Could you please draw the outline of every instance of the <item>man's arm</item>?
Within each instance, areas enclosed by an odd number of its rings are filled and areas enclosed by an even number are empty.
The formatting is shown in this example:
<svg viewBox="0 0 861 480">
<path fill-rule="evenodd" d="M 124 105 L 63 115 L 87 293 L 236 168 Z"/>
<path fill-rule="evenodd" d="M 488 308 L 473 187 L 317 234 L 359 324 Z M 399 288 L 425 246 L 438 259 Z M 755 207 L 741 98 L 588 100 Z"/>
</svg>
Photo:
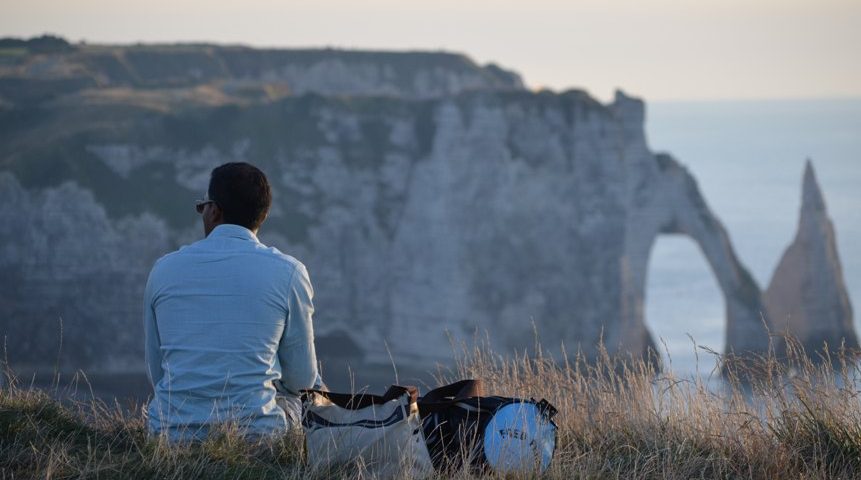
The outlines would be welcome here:
<svg viewBox="0 0 861 480">
<path fill-rule="evenodd" d="M 153 294 L 152 275 L 151 273 L 145 289 L 143 305 L 144 341 L 145 358 L 148 377 L 154 389 L 156 385 L 161 379 L 163 375 L 162 364 L 162 357 L 160 347 L 160 341 L 157 329 L 155 313 L 153 306 Z"/>
<path fill-rule="evenodd" d="M 313 332 L 312 317 L 314 310 L 312 301 L 313 291 L 307 270 L 303 265 L 299 264 L 294 274 L 289 287 L 287 300 L 288 316 L 284 333 L 279 343 L 278 356 L 282 371 L 282 384 L 290 393 L 298 394 L 299 390 L 314 387 L 318 374 Z"/>
</svg>

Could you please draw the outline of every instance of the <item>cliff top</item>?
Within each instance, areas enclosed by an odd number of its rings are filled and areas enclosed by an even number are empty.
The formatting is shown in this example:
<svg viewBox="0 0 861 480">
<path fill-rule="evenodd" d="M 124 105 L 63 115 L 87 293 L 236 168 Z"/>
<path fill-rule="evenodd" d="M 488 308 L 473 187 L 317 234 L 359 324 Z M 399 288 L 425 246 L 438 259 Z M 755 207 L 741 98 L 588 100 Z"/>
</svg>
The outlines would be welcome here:
<svg viewBox="0 0 861 480">
<path fill-rule="evenodd" d="M 257 48 L 235 45 L 197 44 L 156 44 L 104 45 L 72 44 L 59 37 L 44 36 L 30 39 L 0 38 L 0 104 L 22 105 L 38 103 L 64 95 L 96 90 L 187 90 L 205 87 L 226 98 L 253 99 L 269 99 L 311 91 L 322 94 L 381 95 L 425 98 L 453 94 L 468 90 L 523 89 L 523 82 L 518 74 L 493 64 L 481 66 L 465 55 L 459 53 L 419 51 L 370 51 L 327 48 L 313 49 L 289 49 Z"/>
</svg>

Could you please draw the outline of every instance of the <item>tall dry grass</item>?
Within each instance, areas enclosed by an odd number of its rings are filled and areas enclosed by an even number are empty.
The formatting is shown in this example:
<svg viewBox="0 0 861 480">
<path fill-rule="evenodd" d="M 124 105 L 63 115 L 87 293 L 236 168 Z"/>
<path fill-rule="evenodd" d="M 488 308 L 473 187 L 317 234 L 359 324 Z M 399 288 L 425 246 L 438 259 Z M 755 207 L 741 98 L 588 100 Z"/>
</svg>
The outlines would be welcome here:
<svg viewBox="0 0 861 480">
<path fill-rule="evenodd" d="M 640 361 L 621 362 L 606 355 L 590 365 L 580 359 L 553 359 L 544 355 L 503 357 L 483 347 L 460 350 L 456 369 L 440 375 L 440 382 L 460 378 L 481 378 L 489 394 L 546 398 L 558 408 L 558 449 L 547 478 L 764 478 L 861 478 L 861 412 L 856 385 L 859 370 L 846 354 L 813 362 L 790 341 L 786 359 L 761 358 L 734 372 L 725 381 L 707 377 L 681 378 L 655 371 L 652 364 Z M 225 426 L 201 444 L 175 445 L 147 438 L 142 410 L 127 411 L 100 403 L 60 404 L 44 392 L 19 388 L 13 384 L 0 391 L 0 471 L 2 478 L 307 478 L 311 473 L 302 464 L 302 437 L 294 433 L 272 441 L 247 441 L 236 430 Z M 364 477 L 361 469 L 349 468 L 315 476 Z M 456 477 L 470 477 L 463 471 Z"/>
<path fill-rule="evenodd" d="M 613 359 L 605 352 L 597 362 L 588 363 L 580 359 L 555 360 L 542 354 L 504 358 L 485 348 L 464 349 L 454 373 L 440 377 L 441 382 L 455 377 L 482 378 L 488 390 L 499 395 L 545 397 L 558 408 L 559 433 L 557 454 L 548 478 L 690 479 L 695 478 L 861 478 L 861 406 L 858 387 L 859 371 L 853 351 L 809 357 L 793 339 L 784 339 L 787 353 L 778 360 L 773 356 L 736 361 L 727 376 L 717 371 L 685 378 L 655 371 L 654 362 Z"/>
</svg>

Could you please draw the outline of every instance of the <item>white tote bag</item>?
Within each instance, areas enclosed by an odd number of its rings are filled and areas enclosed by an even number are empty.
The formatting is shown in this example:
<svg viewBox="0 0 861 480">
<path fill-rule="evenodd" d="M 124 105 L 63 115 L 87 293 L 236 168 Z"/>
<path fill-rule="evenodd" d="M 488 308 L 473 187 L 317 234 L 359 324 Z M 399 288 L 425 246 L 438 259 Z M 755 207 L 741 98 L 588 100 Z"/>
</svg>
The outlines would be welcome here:
<svg viewBox="0 0 861 480">
<path fill-rule="evenodd" d="M 307 461 L 313 470 L 323 469 L 358 468 L 370 476 L 384 478 L 422 478 L 432 474 L 433 468 L 423 436 L 417 404 L 418 390 L 414 387 L 391 386 L 383 396 L 364 394 L 340 394 L 307 389 L 302 394 L 303 416 L 302 423 L 306 438 Z"/>
</svg>

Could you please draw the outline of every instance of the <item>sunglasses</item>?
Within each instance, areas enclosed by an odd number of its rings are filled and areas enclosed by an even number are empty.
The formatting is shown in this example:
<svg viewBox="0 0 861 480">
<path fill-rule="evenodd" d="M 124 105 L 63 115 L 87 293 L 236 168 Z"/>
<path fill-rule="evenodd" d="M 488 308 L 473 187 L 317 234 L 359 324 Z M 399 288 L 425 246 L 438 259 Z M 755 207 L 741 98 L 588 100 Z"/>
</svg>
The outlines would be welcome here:
<svg viewBox="0 0 861 480">
<path fill-rule="evenodd" d="M 217 203 L 213 200 L 203 199 L 195 202 L 195 208 L 198 214 L 202 214 L 204 209 L 206 205 L 211 203 L 213 204 Z"/>
</svg>

